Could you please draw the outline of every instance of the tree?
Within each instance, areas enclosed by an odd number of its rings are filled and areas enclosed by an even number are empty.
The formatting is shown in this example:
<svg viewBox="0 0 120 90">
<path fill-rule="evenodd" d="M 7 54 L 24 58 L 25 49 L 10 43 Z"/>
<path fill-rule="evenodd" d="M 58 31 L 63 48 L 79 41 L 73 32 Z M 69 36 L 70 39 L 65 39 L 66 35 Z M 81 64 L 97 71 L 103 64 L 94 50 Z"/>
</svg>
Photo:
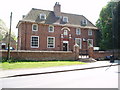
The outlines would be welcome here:
<svg viewBox="0 0 120 90">
<path fill-rule="evenodd" d="M 112 23 L 113 31 L 113 37 L 114 35 L 113 40 L 114 46 L 112 46 L 116 49 L 120 49 L 120 1 L 116 3 L 114 8 L 113 9 L 112 15 L 113 19 L 112 18 L 113 25 Z"/>
<path fill-rule="evenodd" d="M 118 39 L 117 34 L 118 30 L 117 29 L 113 29 L 113 26 L 115 27 L 119 25 L 115 24 L 117 25 L 113 25 L 113 24 L 117 23 L 118 17 L 115 17 L 118 15 L 116 14 L 115 13 L 116 16 L 114 16 L 114 21 L 113 18 L 113 8 L 116 13 L 119 11 L 120 11 L 120 10 L 117 10 L 118 8 L 117 2 L 110 2 L 103 8 L 102 9 L 100 13 L 99 19 L 97 20 L 96 25 L 100 30 L 100 32 L 99 32 L 101 36 L 102 37 L 98 37 L 100 38 L 98 43 L 99 43 L 100 48 L 105 50 L 109 49 L 113 49 L 113 44 L 117 44 L 119 42 L 115 41 L 117 42 L 114 42 L 113 35 L 113 33 L 117 40 L 117 37 Z M 115 46 L 114 48 L 119 48 Z M 113 32 L 114 30 L 114 34 Z"/>
<path fill-rule="evenodd" d="M 6 33 L 8 33 L 9 30 L 5 23 L 0 19 L 0 41 L 5 37 Z M 11 36 L 16 40 L 16 37 L 14 33 L 12 32 Z"/>
</svg>

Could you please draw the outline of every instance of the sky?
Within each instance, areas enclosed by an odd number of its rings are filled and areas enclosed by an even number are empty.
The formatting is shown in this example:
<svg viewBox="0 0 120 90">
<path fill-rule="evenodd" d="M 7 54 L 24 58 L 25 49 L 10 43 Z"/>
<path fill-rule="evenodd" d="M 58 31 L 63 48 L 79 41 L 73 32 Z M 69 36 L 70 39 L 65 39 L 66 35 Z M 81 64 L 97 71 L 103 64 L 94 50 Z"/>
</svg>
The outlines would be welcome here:
<svg viewBox="0 0 120 90">
<path fill-rule="evenodd" d="M 99 17 L 99 16 L 101 9 L 111 0 L 2 0 L 0 7 L 0 19 L 1 19 L 5 22 L 7 27 L 9 28 L 10 26 L 10 15 L 11 11 L 13 13 L 12 16 L 12 29 L 11 27 L 12 32 L 14 32 L 17 37 L 18 28 L 17 30 L 16 26 L 20 19 L 22 19 L 22 15 L 25 15 L 33 8 L 48 10 L 49 10 L 53 11 L 53 7 L 57 1 L 58 2 L 61 4 L 61 11 L 66 13 L 70 13 L 74 14 L 83 15 L 94 24 L 95 24 L 95 23 Z"/>
</svg>

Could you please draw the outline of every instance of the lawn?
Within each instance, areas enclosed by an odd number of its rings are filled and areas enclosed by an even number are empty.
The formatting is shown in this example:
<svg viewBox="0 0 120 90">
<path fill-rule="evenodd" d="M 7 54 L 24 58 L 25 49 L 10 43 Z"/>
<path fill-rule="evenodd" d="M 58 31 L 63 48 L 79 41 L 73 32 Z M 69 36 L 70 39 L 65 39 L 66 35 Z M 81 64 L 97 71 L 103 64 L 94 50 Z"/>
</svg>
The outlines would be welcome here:
<svg viewBox="0 0 120 90">
<path fill-rule="evenodd" d="M 1 63 L 0 67 L 2 64 L 2 69 L 4 70 L 15 69 L 19 69 L 32 68 L 39 68 L 48 67 L 61 66 L 74 65 L 76 65 L 85 64 L 85 63 L 77 61 L 43 61 L 45 62 L 41 61 L 43 62 L 21 62 L 9 63 L 7 62 Z"/>
</svg>

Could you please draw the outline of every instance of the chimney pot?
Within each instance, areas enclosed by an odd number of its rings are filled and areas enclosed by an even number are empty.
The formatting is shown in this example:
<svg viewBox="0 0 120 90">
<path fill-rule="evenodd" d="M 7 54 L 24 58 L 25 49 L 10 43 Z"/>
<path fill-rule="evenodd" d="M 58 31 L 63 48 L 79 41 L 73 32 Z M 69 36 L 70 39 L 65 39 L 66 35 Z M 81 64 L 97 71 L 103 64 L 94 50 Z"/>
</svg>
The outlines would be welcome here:
<svg viewBox="0 0 120 90">
<path fill-rule="evenodd" d="M 56 1 L 54 8 L 54 12 L 56 17 L 62 16 L 61 15 L 61 6 L 58 1 L 57 3 Z"/>
</svg>

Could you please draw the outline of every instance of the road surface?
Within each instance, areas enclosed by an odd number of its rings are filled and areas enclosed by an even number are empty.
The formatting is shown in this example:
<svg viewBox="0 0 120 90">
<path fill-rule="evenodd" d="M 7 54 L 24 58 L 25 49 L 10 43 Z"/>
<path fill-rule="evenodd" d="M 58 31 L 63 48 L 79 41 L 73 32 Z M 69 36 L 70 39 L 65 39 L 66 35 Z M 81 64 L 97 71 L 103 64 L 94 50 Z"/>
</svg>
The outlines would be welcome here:
<svg viewBox="0 0 120 90">
<path fill-rule="evenodd" d="M 43 74 L 39 75 L 25 76 L 19 77 L 3 78 L 2 81 L 2 87 L 5 88 L 118 88 L 118 66 L 113 66 L 109 68 L 108 67 L 100 68 L 85 70 L 76 71 L 64 72 L 59 73 Z"/>
</svg>

